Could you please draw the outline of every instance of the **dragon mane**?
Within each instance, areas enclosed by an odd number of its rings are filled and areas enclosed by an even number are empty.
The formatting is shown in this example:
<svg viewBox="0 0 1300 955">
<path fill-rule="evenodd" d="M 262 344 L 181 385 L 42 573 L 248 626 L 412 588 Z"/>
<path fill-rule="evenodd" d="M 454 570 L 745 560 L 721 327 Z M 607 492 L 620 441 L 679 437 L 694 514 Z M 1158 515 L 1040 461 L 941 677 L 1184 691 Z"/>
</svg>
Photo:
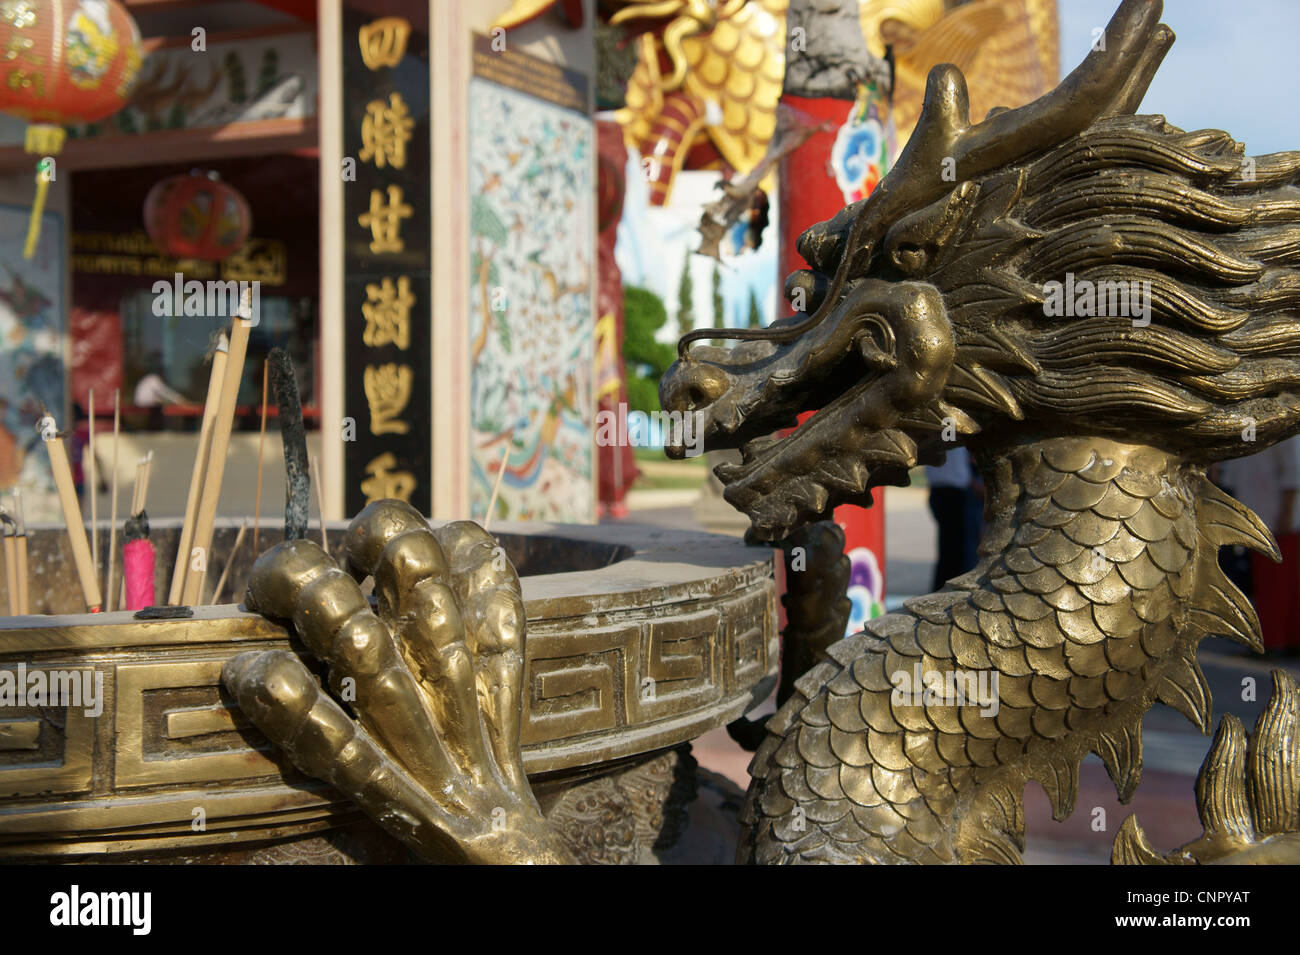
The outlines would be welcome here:
<svg viewBox="0 0 1300 955">
<path fill-rule="evenodd" d="M 978 420 L 990 409 L 1063 433 L 1081 428 L 1122 436 L 1142 427 L 1156 444 L 1203 462 L 1249 453 L 1300 428 L 1300 349 L 1300 191 L 1300 153 L 1288 152 L 1247 160 L 1242 146 L 1220 131 L 1184 132 L 1158 116 L 1126 116 L 1102 120 L 1018 167 L 978 183 L 981 207 L 926 279 L 942 291 L 958 347 L 943 398 Z M 1044 305 L 1049 282 L 1064 283 L 1068 272 L 1081 284 L 1138 283 L 1149 304 L 1149 324 L 1121 315 L 1048 315 Z"/>
</svg>

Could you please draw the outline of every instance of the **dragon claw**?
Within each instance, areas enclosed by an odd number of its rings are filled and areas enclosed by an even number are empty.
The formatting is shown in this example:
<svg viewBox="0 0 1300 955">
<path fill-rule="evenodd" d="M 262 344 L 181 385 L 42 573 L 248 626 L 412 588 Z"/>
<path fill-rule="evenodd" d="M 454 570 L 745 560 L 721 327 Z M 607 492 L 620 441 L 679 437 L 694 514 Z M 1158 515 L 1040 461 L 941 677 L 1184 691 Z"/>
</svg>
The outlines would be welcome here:
<svg viewBox="0 0 1300 955">
<path fill-rule="evenodd" d="M 345 537 L 347 574 L 318 545 L 306 540 L 287 541 L 264 553 L 254 565 L 247 605 L 268 617 L 289 621 L 306 650 L 329 666 L 329 694 L 295 653 L 281 650 L 240 654 L 225 666 L 222 679 L 251 721 L 305 773 L 331 783 L 423 858 L 486 862 L 569 862 L 568 852 L 543 817 L 524 774 L 519 743 L 524 609 L 517 576 L 501 546 L 477 525 L 463 521 L 433 529 L 413 509 L 399 501 L 380 501 L 364 509 L 351 524 Z M 378 607 L 372 609 L 357 580 L 374 576 Z"/>
</svg>

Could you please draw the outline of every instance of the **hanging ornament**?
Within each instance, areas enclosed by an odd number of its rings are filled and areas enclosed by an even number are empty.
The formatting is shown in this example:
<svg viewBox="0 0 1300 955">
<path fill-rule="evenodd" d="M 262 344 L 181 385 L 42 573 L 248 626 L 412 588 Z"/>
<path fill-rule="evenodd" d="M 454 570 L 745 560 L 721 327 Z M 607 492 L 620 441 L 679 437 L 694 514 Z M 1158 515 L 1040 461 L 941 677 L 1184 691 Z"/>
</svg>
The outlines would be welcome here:
<svg viewBox="0 0 1300 955">
<path fill-rule="evenodd" d="M 31 259 L 37 244 L 48 185 L 54 178 L 54 156 L 60 152 L 66 136 L 64 123 L 99 121 L 125 105 L 142 62 L 140 35 L 134 20 L 117 0 L 0 0 L 0 110 L 28 121 L 24 151 L 41 156 L 37 165 L 36 190 L 23 257 Z"/>
<path fill-rule="evenodd" d="M 237 251 L 247 238 L 251 227 L 251 212 L 245 199 L 237 190 L 220 180 L 217 173 L 195 170 L 187 175 L 174 175 L 159 182 L 150 189 L 144 204 L 144 218 L 146 231 L 162 253 L 176 258 L 218 261 Z"/>
</svg>

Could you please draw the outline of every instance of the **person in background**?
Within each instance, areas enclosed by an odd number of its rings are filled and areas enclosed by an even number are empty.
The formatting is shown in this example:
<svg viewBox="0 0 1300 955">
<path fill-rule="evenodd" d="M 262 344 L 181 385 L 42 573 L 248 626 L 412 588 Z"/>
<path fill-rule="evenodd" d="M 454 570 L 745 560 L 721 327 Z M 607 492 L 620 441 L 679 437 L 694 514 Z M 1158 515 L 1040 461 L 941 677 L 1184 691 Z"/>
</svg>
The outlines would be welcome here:
<svg viewBox="0 0 1300 955">
<path fill-rule="evenodd" d="M 169 387 L 162 376 L 162 366 L 161 357 L 156 352 L 150 354 L 145 373 L 136 384 L 133 396 L 133 403 L 137 406 L 148 410 L 149 416 L 148 428 L 153 431 L 162 431 L 164 426 L 162 409 L 165 404 L 180 404 L 186 401 L 185 396 Z"/>
<path fill-rule="evenodd" d="M 1252 599 L 1259 618 L 1266 652 L 1293 656 L 1300 652 L 1300 495 L 1300 438 L 1290 438 L 1256 454 L 1224 463 L 1221 468 L 1222 481 L 1233 489 L 1237 498 L 1260 518 L 1276 538 L 1283 560 L 1276 564 L 1265 554 L 1253 553 L 1251 564 Z"/>
<path fill-rule="evenodd" d="M 936 590 L 949 580 L 966 572 L 975 565 L 980 523 L 981 496 L 978 487 L 978 478 L 973 468 L 966 448 L 959 446 L 948 451 L 943 465 L 925 467 L 929 486 L 929 508 L 938 526 L 938 552 L 933 585 Z"/>
</svg>

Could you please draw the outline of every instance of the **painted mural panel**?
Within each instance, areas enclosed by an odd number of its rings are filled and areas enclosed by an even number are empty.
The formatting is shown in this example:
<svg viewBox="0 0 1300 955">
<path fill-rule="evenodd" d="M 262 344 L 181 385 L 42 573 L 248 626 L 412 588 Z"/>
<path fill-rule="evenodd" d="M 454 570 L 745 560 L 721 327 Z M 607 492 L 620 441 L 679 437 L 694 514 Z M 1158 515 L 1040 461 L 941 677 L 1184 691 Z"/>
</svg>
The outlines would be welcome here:
<svg viewBox="0 0 1300 955">
<path fill-rule="evenodd" d="M 58 417 L 59 428 L 64 428 L 64 322 L 62 260 L 64 241 L 61 217 L 50 212 L 43 216 L 41 237 L 32 260 L 24 260 L 22 253 L 29 213 L 27 208 L 0 205 L 0 442 L 0 489 L 19 487 L 23 490 L 25 515 L 29 521 L 55 519 L 60 517 L 47 455 L 43 449 L 37 429 L 43 405 Z"/>
<path fill-rule="evenodd" d="M 474 518 L 483 519 L 500 475 L 500 492 L 492 509 L 494 518 L 575 521 L 592 520 L 595 491 L 593 443 L 593 274 L 594 236 L 593 125 L 586 115 L 476 76 L 470 85 L 470 161 L 471 505 Z"/>
<path fill-rule="evenodd" d="M 296 33 L 279 33 L 264 37 L 224 39 L 218 34 L 204 40 L 202 50 L 193 48 L 198 39 L 153 50 L 148 56 L 126 107 L 107 119 L 92 124 L 80 123 L 68 127 L 72 137 L 106 136 L 153 132 L 163 130 L 220 126 L 236 122 L 303 118 L 315 114 L 317 93 L 315 41 L 311 31 Z"/>
</svg>

